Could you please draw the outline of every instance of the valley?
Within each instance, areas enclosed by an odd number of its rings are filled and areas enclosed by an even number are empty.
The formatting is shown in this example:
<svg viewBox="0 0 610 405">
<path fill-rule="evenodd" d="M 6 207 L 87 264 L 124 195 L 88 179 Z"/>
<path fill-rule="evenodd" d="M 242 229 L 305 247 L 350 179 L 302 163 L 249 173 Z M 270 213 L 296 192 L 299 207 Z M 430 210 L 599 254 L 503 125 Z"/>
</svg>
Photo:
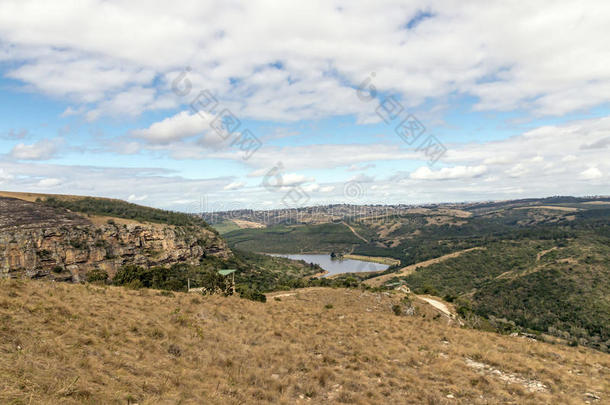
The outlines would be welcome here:
<svg viewBox="0 0 610 405">
<path fill-rule="evenodd" d="M 282 252 L 288 254 L 340 254 L 390 258 L 397 261 L 386 270 L 381 272 L 354 272 L 333 277 L 378 288 L 391 288 L 402 283 L 418 294 L 433 294 L 455 304 L 462 316 L 476 319 L 475 323 L 485 329 L 508 333 L 518 331 L 537 334 L 550 334 L 573 344 L 584 344 L 606 351 L 610 345 L 610 286 L 606 281 L 610 276 L 610 198 L 551 197 L 547 198 L 478 203 L 448 204 L 420 206 L 332 206 L 308 208 L 289 211 L 237 211 L 229 213 L 212 213 L 219 223 L 226 223 L 226 218 L 246 218 L 250 221 L 259 221 L 260 227 L 232 230 L 223 234 L 231 247 L 260 252 Z"/>
<path fill-rule="evenodd" d="M 0 405 L 610 405 L 610 1 L 527 1 L 249 1 L 0 0 Z"/>
<path fill-rule="evenodd" d="M 203 216 L 164 211 L 115 200 L 90 197 L 2 193 L 0 217 L 0 373 L 0 403 L 199 403 L 203 399 L 208 403 L 422 403 L 581 403 L 610 398 L 610 285 L 610 200 L 563 197 L 535 200 L 405 207 L 363 208 L 363 216 L 346 218 L 317 206 L 318 215 L 301 222 L 267 223 L 254 221 L 264 216 L 278 218 L 281 214 L 249 211 L 240 218 L 232 212 L 233 226 L 219 213 L 220 222 L 208 224 Z M 235 283 L 224 277 L 220 270 L 234 272 Z M 338 211 L 353 215 L 353 208 Z"/>
</svg>

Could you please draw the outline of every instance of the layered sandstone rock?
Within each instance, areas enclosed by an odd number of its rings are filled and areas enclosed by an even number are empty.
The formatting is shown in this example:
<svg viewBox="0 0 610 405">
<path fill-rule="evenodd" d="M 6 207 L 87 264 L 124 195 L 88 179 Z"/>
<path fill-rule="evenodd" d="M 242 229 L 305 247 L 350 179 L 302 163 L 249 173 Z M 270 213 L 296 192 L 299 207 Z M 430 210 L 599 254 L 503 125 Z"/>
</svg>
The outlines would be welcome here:
<svg viewBox="0 0 610 405">
<path fill-rule="evenodd" d="M 87 218 L 65 210 L 11 198 L 0 198 L 0 276 L 15 277 L 45 278 L 77 282 L 85 279 L 87 273 L 94 269 L 104 270 L 112 277 L 121 266 L 132 264 L 146 266 L 169 265 L 176 263 L 197 264 L 203 257 L 214 256 L 225 259 L 232 255 L 224 241 L 212 231 L 196 226 L 180 227 L 156 224 L 124 223 L 110 221 L 97 226 Z"/>
</svg>

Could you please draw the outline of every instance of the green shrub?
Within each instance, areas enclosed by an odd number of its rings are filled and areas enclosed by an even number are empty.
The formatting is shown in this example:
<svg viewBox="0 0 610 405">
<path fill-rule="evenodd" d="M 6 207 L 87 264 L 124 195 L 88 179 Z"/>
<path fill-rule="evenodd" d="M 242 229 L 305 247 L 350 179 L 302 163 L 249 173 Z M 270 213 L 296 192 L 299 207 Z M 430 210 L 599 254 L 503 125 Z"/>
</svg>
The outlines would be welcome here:
<svg viewBox="0 0 610 405">
<path fill-rule="evenodd" d="M 262 292 L 250 288 L 246 288 L 239 291 L 240 297 L 254 301 L 262 302 L 265 303 L 266 301 L 266 296 Z"/>
<path fill-rule="evenodd" d="M 108 273 L 104 270 L 100 269 L 94 269 L 89 272 L 88 272 L 86 276 L 88 282 L 105 282 L 107 281 L 109 277 Z"/>
</svg>

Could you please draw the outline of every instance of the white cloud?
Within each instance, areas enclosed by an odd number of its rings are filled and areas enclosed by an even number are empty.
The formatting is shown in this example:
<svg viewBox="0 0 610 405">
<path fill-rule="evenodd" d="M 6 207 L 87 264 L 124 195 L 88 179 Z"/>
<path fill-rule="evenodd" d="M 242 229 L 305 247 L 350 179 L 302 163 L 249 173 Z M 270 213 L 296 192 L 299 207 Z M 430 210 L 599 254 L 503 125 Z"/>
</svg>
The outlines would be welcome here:
<svg viewBox="0 0 610 405">
<path fill-rule="evenodd" d="M 132 135 L 152 143 L 167 143 L 180 140 L 207 133 L 206 139 L 209 139 L 211 144 L 216 144 L 223 140 L 219 136 L 210 132 L 209 122 L 214 118 L 203 111 L 205 118 L 203 118 L 198 114 L 194 113 L 192 114 L 187 111 L 182 112 L 158 122 L 153 123 L 149 128 L 133 130 Z"/>
<path fill-rule="evenodd" d="M 521 110 L 526 115 L 561 115 L 610 102 L 609 2 L 581 3 L 545 0 L 531 3 L 491 1 L 484 8 L 446 0 L 415 1 L 339 2 L 316 0 L 305 2 L 205 2 L 189 0 L 167 4 L 136 0 L 128 2 L 89 0 L 76 3 L 69 1 L 4 0 L 0 4 L 0 60 L 5 64 L 4 76 L 23 82 L 23 90 L 64 99 L 69 105 L 61 116 L 80 115 L 89 121 L 122 114 L 130 121 L 143 111 L 173 109 L 170 116 L 134 129 L 130 136 L 104 142 L 107 152 L 126 154 L 149 153 L 162 159 L 223 159 L 244 172 L 217 179 L 188 179 L 160 169 L 119 169 L 70 167 L 12 160 L 43 160 L 55 156 L 59 145 L 52 141 L 21 141 L 4 157 L 0 179 L 9 187 L 36 190 L 41 179 L 61 179 L 60 190 L 90 194 L 147 196 L 150 204 L 166 207 L 178 202 L 198 201 L 201 195 L 238 195 L 241 205 L 263 200 L 277 205 L 282 193 L 272 196 L 262 187 L 245 187 L 236 194 L 224 189 L 239 176 L 262 177 L 281 160 L 286 168 L 284 187 L 299 185 L 325 197 L 341 197 L 340 178 L 363 171 L 376 183 L 367 189 L 367 198 L 386 198 L 382 191 L 401 202 L 507 197 L 512 195 L 599 194 L 608 191 L 610 117 L 539 127 L 507 139 L 448 145 L 449 151 L 436 168 L 420 167 L 425 157 L 401 144 L 390 127 L 370 144 L 348 143 L 331 133 L 334 144 L 309 144 L 302 142 L 309 132 L 298 128 L 302 136 L 296 146 L 287 141 L 275 142 L 309 120 L 355 113 L 360 122 L 376 122 L 375 103 L 359 100 L 354 89 L 374 71 L 373 83 L 379 94 L 398 94 L 408 111 L 428 100 L 432 111 L 451 107 L 448 100 L 473 95 L 477 110 Z M 300 122 L 291 127 L 279 125 L 261 134 L 266 144 L 247 161 L 209 128 L 212 115 L 198 116 L 178 104 L 187 105 L 200 89 L 208 89 L 245 124 L 250 119 Z M 187 65 L 192 91 L 182 98 L 171 92 L 172 82 Z M 434 14 L 410 30 L 404 26 L 422 8 Z M 148 163 L 147 156 L 137 156 L 129 165 Z M 321 187 L 310 174 L 326 182 Z M 423 120 L 431 131 L 434 121 Z"/>
<path fill-rule="evenodd" d="M 269 172 L 270 168 L 266 168 L 265 167 L 249 172 L 247 176 L 250 177 L 260 177 L 264 176 Z"/>
<path fill-rule="evenodd" d="M 364 162 L 382 161 L 418 160 L 422 159 L 422 153 L 403 149 L 403 144 L 397 140 L 395 144 L 320 144 L 278 147 L 271 145 L 266 145 L 251 156 L 246 164 L 257 168 L 248 175 L 254 177 L 263 176 L 273 167 L 277 165 L 279 157 L 281 158 L 282 166 L 290 170 L 315 169 L 321 169 L 342 167 Z M 234 148 L 226 151 L 208 154 L 207 157 L 242 160 L 240 154 L 236 153 Z"/>
<path fill-rule="evenodd" d="M 63 182 L 59 179 L 55 178 L 46 178 L 41 180 L 37 183 L 38 188 L 39 187 L 44 188 L 52 188 L 57 186 L 61 184 Z"/>
<path fill-rule="evenodd" d="M 17 159 L 24 160 L 46 160 L 51 158 L 57 153 L 57 142 L 45 139 L 43 139 L 33 144 L 27 145 L 23 143 L 20 143 L 14 146 L 10 153 L 11 156 Z"/>
<path fill-rule="evenodd" d="M 4 183 L 5 181 L 12 180 L 14 179 L 14 175 L 13 175 L 9 172 L 6 170 L 2 168 L 0 168 L 0 184 Z"/>
<path fill-rule="evenodd" d="M 283 3 L 254 0 L 242 3 L 186 1 L 153 5 L 143 0 L 124 2 L 93 0 L 79 2 L 55 1 L 52 6 L 41 0 L 6 0 L 0 3 L 0 35 L 3 39 L 0 58 L 17 66 L 5 74 L 24 83 L 30 88 L 53 96 L 64 97 L 91 108 L 89 119 L 119 112 L 130 114 L 173 104 L 167 97 L 170 83 L 184 66 L 192 66 L 191 81 L 196 88 L 211 88 L 240 116 L 263 119 L 296 120 L 355 113 L 364 121 L 370 118 L 372 107 L 356 98 L 354 89 L 373 71 L 377 90 L 401 94 L 408 106 L 458 93 L 478 97 L 477 109 L 526 109 L 538 114 L 560 115 L 610 102 L 610 51 L 606 42 L 609 32 L 610 3 L 602 0 L 584 3 L 544 0 L 532 3 L 491 1 L 484 8 L 450 0 L 355 2 L 312 1 Z M 424 9 L 434 15 L 408 30 L 406 23 Z"/>
<path fill-rule="evenodd" d="M 281 185 L 285 187 L 295 186 L 300 185 L 307 182 L 312 182 L 316 180 L 314 178 L 295 173 L 287 173 L 282 175 L 282 180 Z"/>
<path fill-rule="evenodd" d="M 369 183 L 374 182 L 375 178 L 373 176 L 369 176 L 364 174 L 360 174 L 350 178 L 348 181 L 362 183 Z"/>
<path fill-rule="evenodd" d="M 368 169 L 374 168 L 377 166 L 374 164 L 370 163 L 368 164 L 364 164 L 360 165 L 356 164 L 351 165 L 347 170 L 350 171 L 364 171 Z"/>
<path fill-rule="evenodd" d="M 304 191 L 309 193 L 314 192 L 320 189 L 320 186 L 316 183 L 311 183 L 313 184 L 308 184 L 303 186 L 302 188 Z"/>
<path fill-rule="evenodd" d="M 597 168 L 596 167 L 592 167 L 588 169 L 581 172 L 580 174 L 582 179 L 589 180 L 598 179 L 603 177 L 603 173 Z"/>
<path fill-rule="evenodd" d="M 512 177 L 521 177 L 529 172 L 528 168 L 524 166 L 524 164 L 519 163 L 504 172 L 506 173 Z"/>
<path fill-rule="evenodd" d="M 126 199 L 126 189 L 138 199 L 147 196 L 146 205 L 169 209 L 189 209 L 193 212 L 202 210 L 209 198 L 210 203 L 224 200 L 226 196 L 221 197 L 223 187 L 227 182 L 227 178 L 204 178 L 186 179 L 169 170 L 154 168 L 147 168 L 84 166 L 59 165 L 36 162 L 17 162 L 9 160 L 0 161 L 3 173 L 7 174 L 3 185 L 5 189 L 27 192 L 39 192 L 41 187 L 53 188 L 54 193 L 99 196 Z M 182 200 L 191 201 L 191 205 L 180 205 L 173 202 Z"/>
<path fill-rule="evenodd" d="M 244 182 L 232 182 L 224 187 L 223 189 L 226 190 L 237 190 L 242 188 L 246 185 L 245 184 Z"/>
<path fill-rule="evenodd" d="M 415 172 L 411 173 L 410 178 L 420 180 L 440 180 L 457 179 L 477 177 L 481 175 L 487 171 L 487 167 L 483 165 L 473 167 L 467 166 L 460 166 L 445 168 L 441 168 L 440 170 L 434 171 L 425 166 L 419 167 Z"/>
<path fill-rule="evenodd" d="M 560 160 L 563 162 L 572 162 L 577 160 L 577 157 L 573 155 L 567 155 Z"/>
<path fill-rule="evenodd" d="M 127 199 L 128 201 L 133 202 L 143 201 L 147 199 L 149 197 L 146 195 L 137 196 L 136 194 L 131 194 Z"/>
</svg>

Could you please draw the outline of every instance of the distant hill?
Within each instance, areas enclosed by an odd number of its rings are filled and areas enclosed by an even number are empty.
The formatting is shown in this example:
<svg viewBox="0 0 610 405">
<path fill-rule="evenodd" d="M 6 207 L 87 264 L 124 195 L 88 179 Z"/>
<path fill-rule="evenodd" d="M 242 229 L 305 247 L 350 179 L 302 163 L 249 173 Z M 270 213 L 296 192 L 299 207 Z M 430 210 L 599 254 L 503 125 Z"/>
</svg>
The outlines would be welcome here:
<svg viewBox="0 0 610 405">
<path fill-rule="evenodd" d="M 330 205 L 262 210 L 243 209 L 228 211 L 215 211 L 202 213 L 205 220 L 225 233 L 236 228 L 244 228 L 240 222 L 267 226 L 305 224 L 311 225 L 345 221 L 352 222 L 364 221 L 375 218 L 384 218 L 412 214 L 420 214 L 435 213 L 439 215 L 459 216 L 505 209 L 532 207 L 551 206 L 593 209 L 597 205 L 610 205 L 610 197 L 593 196 L 589 197 L 554 196 L 555 197 L 497 201 L 453 203 L 425 204 L 412 205 L 406 204 L 384 205 L 380 204 L 368 205 L 334 204 Z"/>
<path fill-rule="evenodd" d="M 391 285 L 402 281 L 417 293 L 432 293 L 458 303 L 464 317 L 481 317 L 475 324 L 488 329 L 508 333 L 519 330 L 551 334 L 574 344 L 586 344 L 607 351 L 610 347 L 610 229 L 610 198 L 552 197 L 550 198 L 478 203 L 454 204 L 414 207 L 396 206 L 334 207 L 312 207 L 301 212 L 305 219 L 295 224 L 268 225 L 264 228 L 234 229 L 223 234 L 231 247 L 259 252 L 304 253 L 318 252 L 325 253 L 337 252 L 398 259 L 402 263 L 386 270 L 382 283 L 374 283 L 376 274 L 352 274 L 372 285 Z M 417 264 L 473 248 L 483 248 L 431 265 L 418 268 Z M 251 212 L 246 219 L 251 221 L 264 215 L 279 219 L 278 211 L 273 213 Z M 367 214 L 348 216 L 348 212 L 363 212 Z M 317 220 L 308 223 L 315 211 Z M 337 213 L 343 213 L 340 219 L 335 219 Z M 413 268 L 408 273 L 403 268 Z"/>
</svg>

